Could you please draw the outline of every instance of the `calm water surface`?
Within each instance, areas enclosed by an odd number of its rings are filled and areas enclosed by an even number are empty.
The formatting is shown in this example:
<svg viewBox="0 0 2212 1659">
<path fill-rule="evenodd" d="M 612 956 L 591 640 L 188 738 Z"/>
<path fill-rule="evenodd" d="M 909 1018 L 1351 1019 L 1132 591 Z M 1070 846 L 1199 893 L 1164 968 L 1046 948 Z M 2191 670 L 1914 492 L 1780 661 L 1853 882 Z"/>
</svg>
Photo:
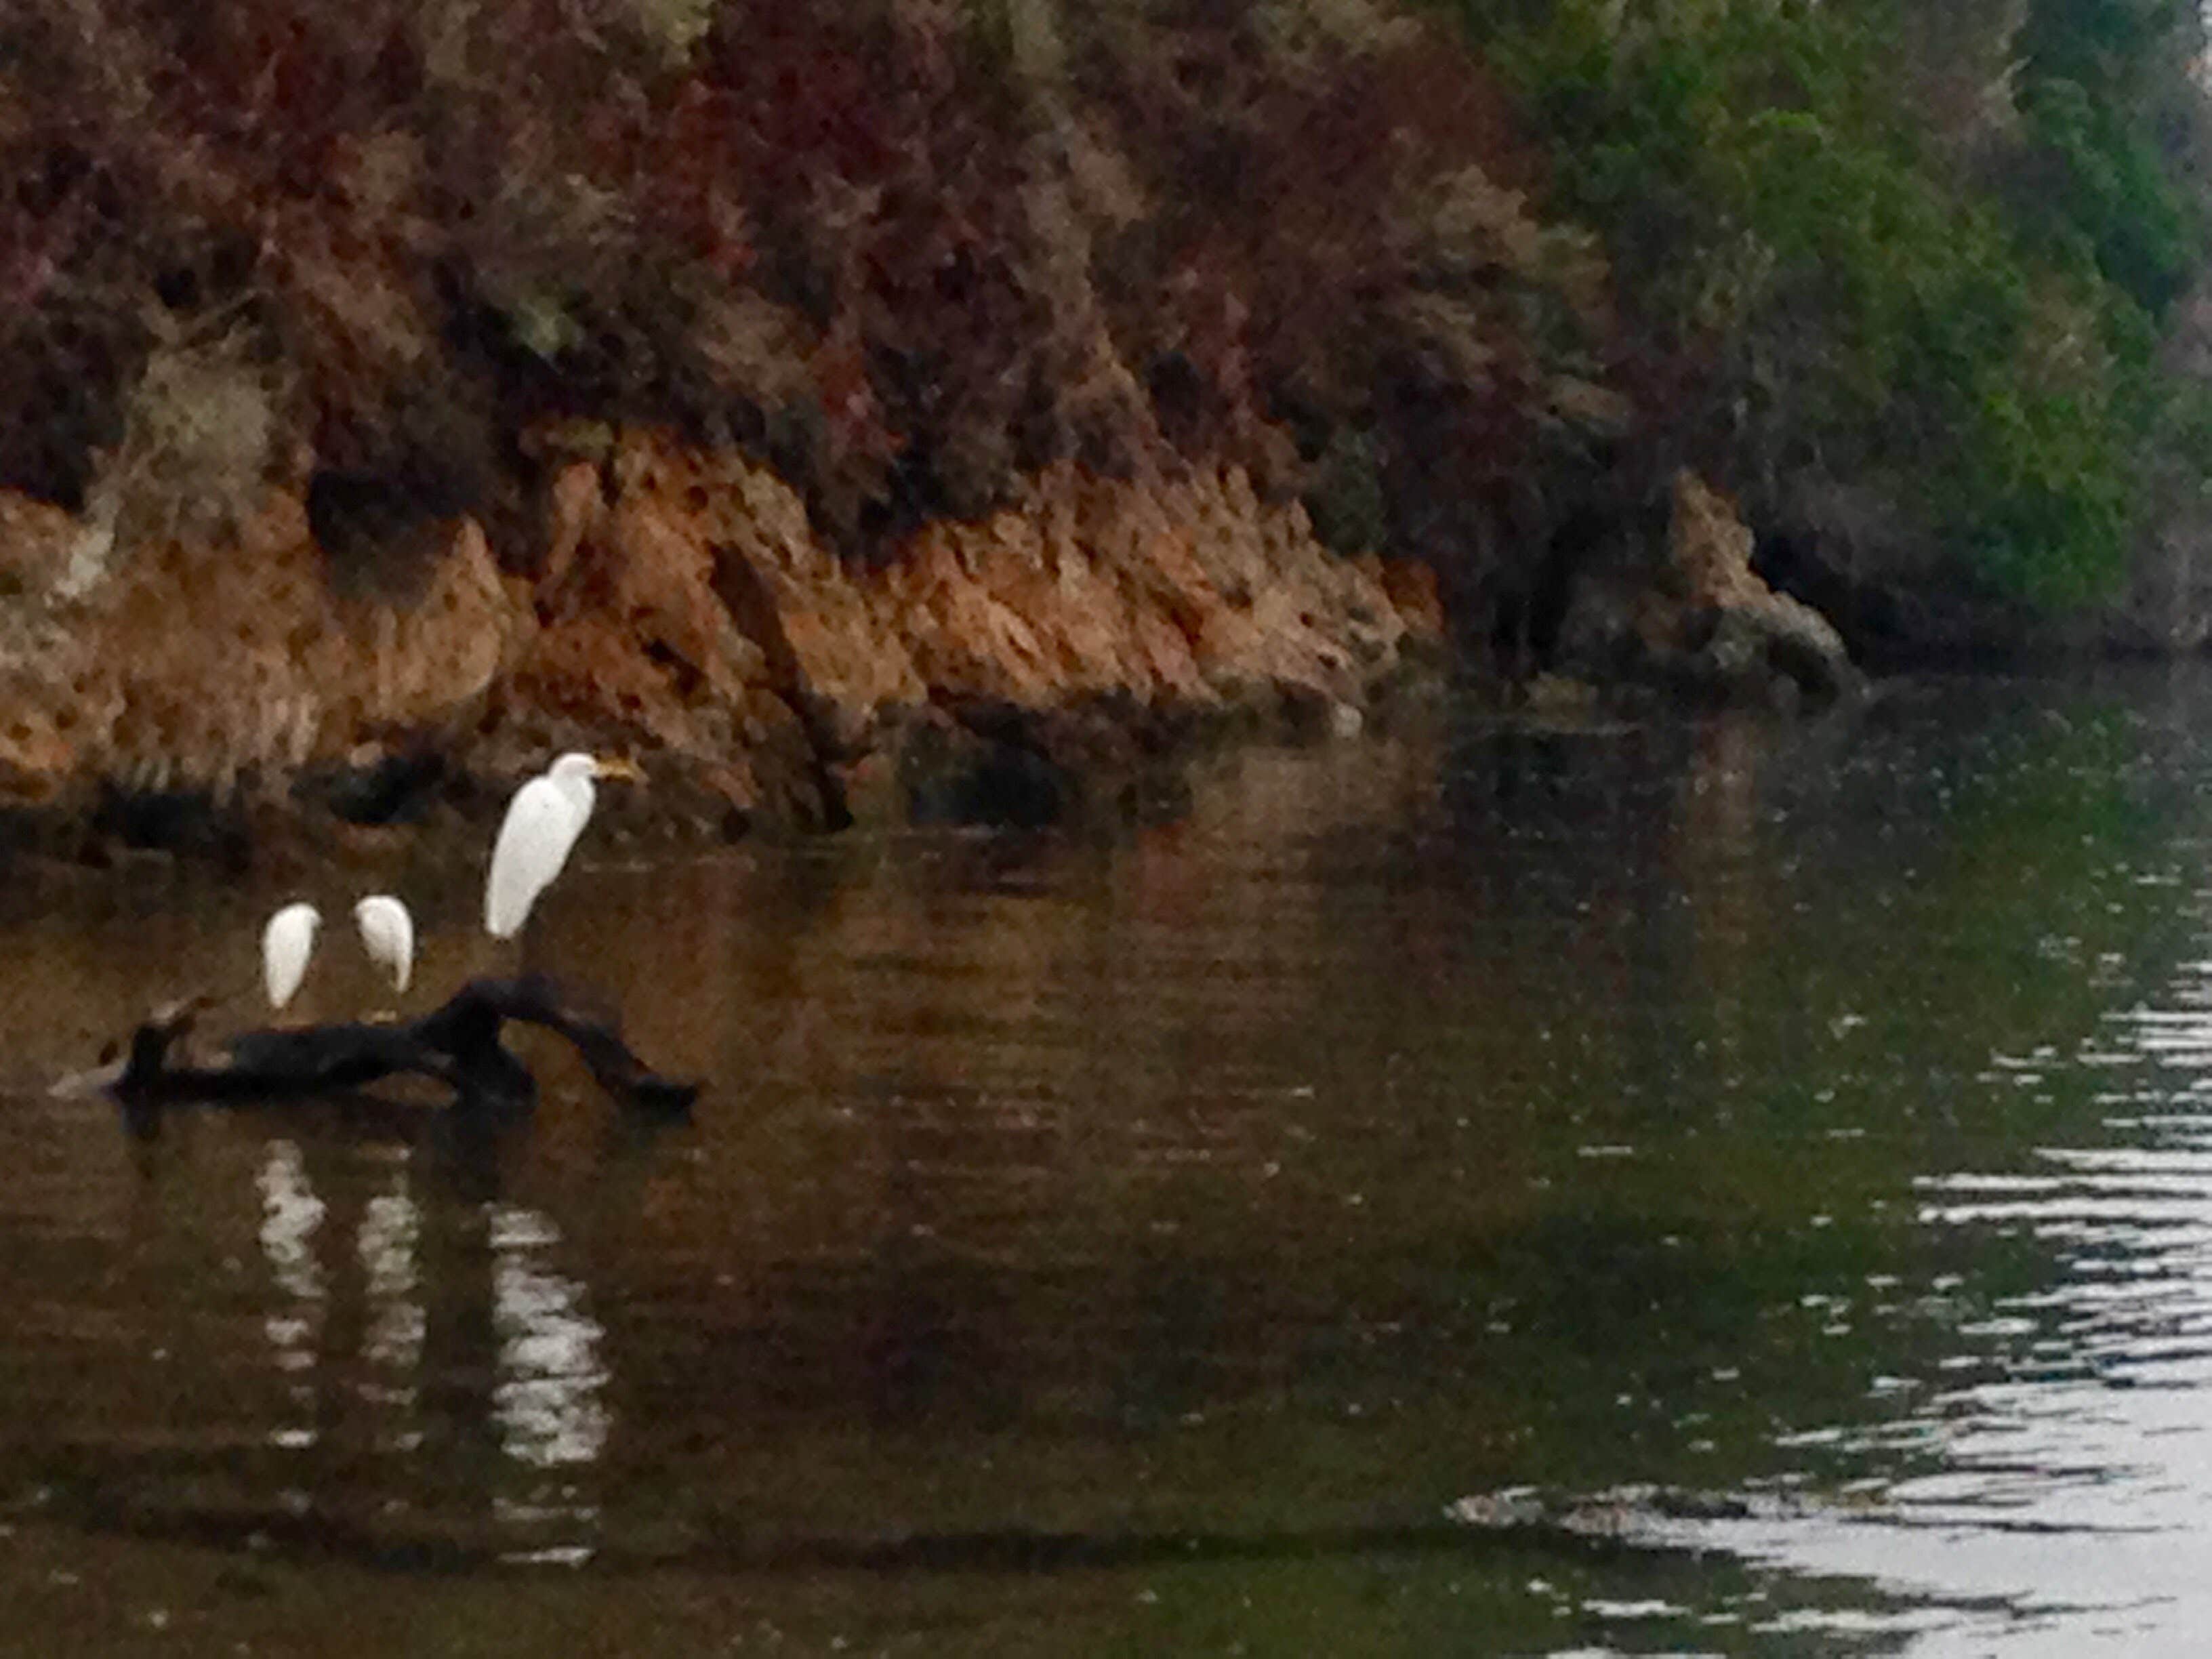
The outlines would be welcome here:
<svg viewBox="0 0 2212 1659">
<path fill-rule="evenodd" d="M 551 896 L 532 955 L 617 999 L 652 1060 L 713 1079 L 695 1126 L 625 1125 L 555 1048 L 536 1121 L 501 1135 L 359 1103 L 177 1118 L 139 1146 L 102 1104 L 43 1091 L 144 1008 L 191 985 L 248 981 L 261 917 L 289 892 L 150 871 L 0 892 L 0 1649 L 7 1653 L 1792 1654 L 2185 1654 L 2212 1625 L 2212 679 L 1915 686 L 1853 726 L 1652 723 L 1534 729 L 1451 713 L 1353 743 L 1212 760 L 1175 822 L 1040 837 L 932 831 L 628 864 L 612 846 Z M 374 866 L 308 884 L 334 918 L 372 884 L 408 893 L 427 937 L 419 1005 L 495 960 L 473 937 L 471 873 Z M 308 993 L 333 1013 L 377 994 L 335 926 Z"/>
</svg>

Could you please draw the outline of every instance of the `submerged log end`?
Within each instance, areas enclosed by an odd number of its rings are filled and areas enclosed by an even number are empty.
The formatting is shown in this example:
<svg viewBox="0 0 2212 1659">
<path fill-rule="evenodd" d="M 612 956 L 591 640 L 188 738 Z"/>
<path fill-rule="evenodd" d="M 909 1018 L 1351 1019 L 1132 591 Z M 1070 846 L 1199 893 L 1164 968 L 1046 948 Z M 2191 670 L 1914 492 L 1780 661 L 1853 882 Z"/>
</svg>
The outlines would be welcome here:
<svg viewBox="0 0 2212 1659">
<path fill-rule="evenodd" d="M 636 1109 L 659 1116 L 690 1119 L 702 1087 L 698 1082 L 648 1076 L 635 1082 L 626 1094 L 626 1103 Z"/>
</svg>

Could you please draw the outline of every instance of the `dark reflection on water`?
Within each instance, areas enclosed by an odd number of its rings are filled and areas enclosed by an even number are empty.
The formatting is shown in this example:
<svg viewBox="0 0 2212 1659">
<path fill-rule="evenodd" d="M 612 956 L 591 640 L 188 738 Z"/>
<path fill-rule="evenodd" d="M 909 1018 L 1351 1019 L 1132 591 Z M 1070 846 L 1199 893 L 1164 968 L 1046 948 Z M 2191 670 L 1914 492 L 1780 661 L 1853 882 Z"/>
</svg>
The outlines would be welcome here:
<svg viewBox="0 0 2212 1659">
<path fill-rule="evenodd" d="M 1695 724 L 1532 729 L 1460 715 L 1358 743 L 1215 761 L 1181 821 L 1097 835 L 855 836 L 678 863 L 605 857 L 554 894 L 532 953 L 617 997 L 653 1062 L 715 1079 L 694 1127 L 625 1127 L 555 1049 L 538 1120 L 495 1133 L 358 1105 L 179 1118 L 139 1146 L 99 1106 L 33 1088 L 185 984 L 248 980 L 259 918 L 287 895 L 157 876 L 1 893 L 0 1200 L 0 1589 L 31 1651 L 132 1651 L 155 1630 L 179 1651 L 827 1650 L 930 1652 L 2171 1651 L 2212 1613 L 2198 1580 L 2211 1530 L 2212 999 L 2196 724 L 2212 685 L 2165 679 L 1913 689 L 1852 727 Z M 396 869 L 325 883 L 326 915 L 371 884 L 409 892 L 424 927 L 423 1002 L 497 958 L 469 935 L 470 872 Z M 340 1010 L 376 991 L 334 929 L 307 995 Z"/>
</svg>

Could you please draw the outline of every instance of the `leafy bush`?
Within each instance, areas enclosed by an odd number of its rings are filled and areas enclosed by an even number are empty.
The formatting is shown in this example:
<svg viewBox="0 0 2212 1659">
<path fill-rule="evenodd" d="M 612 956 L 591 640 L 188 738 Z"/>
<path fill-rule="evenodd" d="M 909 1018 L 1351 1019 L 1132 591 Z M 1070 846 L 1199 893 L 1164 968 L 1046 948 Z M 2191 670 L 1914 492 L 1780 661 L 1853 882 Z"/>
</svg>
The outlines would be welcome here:
<svg viewBox="0 0 2212 1659">
<path fill-rule="evenodd" d="M 1738 479 L 1755 512 L 1820 535 L 1817 504 L 1837 483 L 1883 494 L 1924 536 L 1891 551 L 1893 570 L 1948 563 L 1972 585 L 2061 605 L 2109 592 L 2124 572 L 2136 522 L 2136 471 L 2174 431 L 2174 392 L 2153 368 L 2157 317 L 2203 266 L 2203 244 L 2171 161 L 2146 137 L 2145 88 L 2169 88 L 2182 63 L 2179 8 L 2152 0 L 2030 6 L 2018 87 L 1988 64 L 2008 55 L 2009 19 L 1994 13 L 1950 42 L 1960 62 L 1898 68 L 1917 13 L 1901 0 L 1705 0 L 1626 9 L 1593 0 L 1530 7 L 1467 0 L 1462 15 L 1519 88 L 1551 148 L 1560 202 L 1604 231 L 1644 354 L 1676 365 L 1667 382 L 1694 458 Z M 2138 103 L 2127 102 L 2118 62 L 2135 64 Z M 2086 39 L 2081 15 L 2123 23 Z M 1943 83 L 1955 89 L 1951 108 L 1921 95 Z M 2084 88 L 2089 65 L 2104 77 L 2096 96 Z"/>
</svg>

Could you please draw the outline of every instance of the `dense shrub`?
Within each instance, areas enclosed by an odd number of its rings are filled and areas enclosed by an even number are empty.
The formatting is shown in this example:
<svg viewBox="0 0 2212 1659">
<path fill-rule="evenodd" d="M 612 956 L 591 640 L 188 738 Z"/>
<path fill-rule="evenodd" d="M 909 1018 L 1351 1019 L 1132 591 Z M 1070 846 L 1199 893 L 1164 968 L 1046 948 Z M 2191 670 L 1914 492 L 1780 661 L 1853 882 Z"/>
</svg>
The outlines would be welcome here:
<svg viewBox="0 0 2212 1659">
<path fill-rule="evenodd" d="M 1813 539 L 1853 540 L 1838 501 L 1876 501 L 1875 573 L 2070 604 L 2111 590 L 2124 572 L 2137 527 L 2138 476 L 2152 458 L 2184 441 L 2189 388 L 2159 372 L 2154 351 L 2163 312 L 2203 268 L 2203 240 L 2187 192 L 2185 151 L 2202 121 L 2183 6 L 2158 0 L 1976 8 L 1937 22 L 1910 0 L 1728 0 L 1625 9 L 1593 0 L 1535 5 L 1467 0 L 1460 13 L 1513 80 L 1550 149 L 1560 205 L 1603 229 L 1632 312 L 1631 359 L 1666 365 L 1662 390 L 1644 387 L 1647 415 L 1665 400 L 1691 459 L 1731 476 L 1758 514 Z"/>
</svg>

